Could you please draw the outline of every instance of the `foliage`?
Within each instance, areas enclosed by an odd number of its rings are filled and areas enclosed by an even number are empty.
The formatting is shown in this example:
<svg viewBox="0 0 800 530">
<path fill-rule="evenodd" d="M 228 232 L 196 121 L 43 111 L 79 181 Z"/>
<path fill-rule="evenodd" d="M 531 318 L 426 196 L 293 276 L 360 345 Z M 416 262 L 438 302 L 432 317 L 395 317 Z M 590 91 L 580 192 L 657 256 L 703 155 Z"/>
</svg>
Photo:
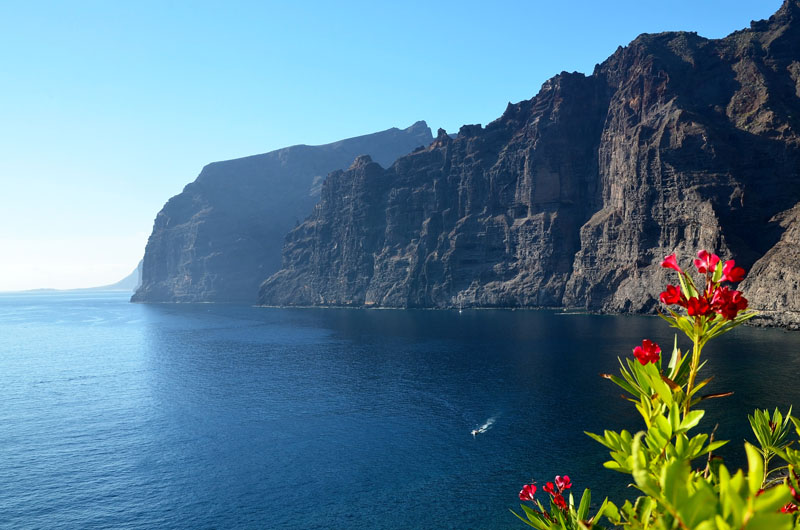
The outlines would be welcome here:
<svg viewBox="0 0 800 530">
<path fill-rule="evenodd" d="M 556 489 L 549 481 L 543 488 L 551 497 L 548 509 L 535 496 L 536 484 L 524 485 L 519 498 L 532 505 L 522 504 L 523 515 L 513 513 L 529 526 L 542 530 L 577 530 L 600 529 L 601 518 L 616 527 L 646 530 L 734 530 L 800 530 L 800 483 L 800 450 L 792 447 L 800 436 L 800 421 L 788 412 L 757 410 L 749 418 L 757 445 L 745 443 L 748 470 L 731 472 L 714 452 L 728 442 L 714 439 L 714 433 L 696 432 L 705 412 L 696 407 L 706 400 L 723 397 L 731 393 L 701 394 L 711 378 L 697 379 L 703 367 L 702 351 L 708 341 L 742 324 L 755 315 L 742 293 L 730 287 L 744 278 L 745 272 L 731 260 L 723 263 L 716 255 L 701 250 L 694 262 L 699 281 L 689 272 L 681 269 L 674 254 L 664 259 L 662 266 L 678 273 L 678 285 L 668 285 L 659 296 L 667 311 L 660 317 L 691 339 L 692 351 L 684 353 L 678 348 L 677 335 L 667 365 L 663 365 L 660 346 L 647 339 L 633 349 L 633 358 L 620 359 L 619 375 L 603 375 L 624 390 L 644 421 L 644 429 L 633 434 L 626 430 L 586 434 L 609 450 L 611 459 L 604 463 L 604 467 L 630 476 L 634 487 L 641 493 L 633 502 L 627 501 L 619 507 L 606 498 L 590 518 L 591 492 L 585 489 L 577 509 L 572 495 L 564 496 L 571 483 L 566 476 L 568 487 L 556 477 Z"/>
</svg>

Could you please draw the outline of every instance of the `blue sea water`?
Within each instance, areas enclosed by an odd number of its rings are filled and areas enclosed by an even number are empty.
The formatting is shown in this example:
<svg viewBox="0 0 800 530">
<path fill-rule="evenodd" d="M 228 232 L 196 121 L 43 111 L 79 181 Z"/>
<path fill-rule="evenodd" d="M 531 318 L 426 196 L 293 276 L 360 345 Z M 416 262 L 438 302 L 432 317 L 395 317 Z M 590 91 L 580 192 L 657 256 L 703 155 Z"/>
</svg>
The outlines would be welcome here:
<svg viewBox="0 0 800 530">
<path fill-rule="evenodd" d="M 341 529 L 520 528 L 508 509 L 518 507 L 517 493 L 525 482 L 567 474 L 578 491 L 591 486 L 595 500 L 608 493 L 617 501 L 629 493 L 623 476 L 601 468 L 607 452 L 582 433 L 607 428 L 640 428 L 633 408 L 599 372 L 616 372 L 617 356 L 626 356 L 645 336 L 670 349 L 673 333 L 659 318 L 566 314 L 550 311 L 415 311 L 260 308 L 218 305 L 137 305 L 119 293 L 33 293 L 0 295 L 0 528 L 248 528 Z M 800 405 L 800 334 L 741 327 L 708 347 L 709 371 L 716 375 L 709 391 L 735 390 L 733 397 L 708 402 L 706 425 L 720 424 L 716 437 L 733 440 L 725 455 L 731 465 L 740 464 L 743 440 L 750 437 L 745 415 L 755 407 Z M 469 431 L 491 421 L 486 432 L 473 438 Z"/>
</svg>

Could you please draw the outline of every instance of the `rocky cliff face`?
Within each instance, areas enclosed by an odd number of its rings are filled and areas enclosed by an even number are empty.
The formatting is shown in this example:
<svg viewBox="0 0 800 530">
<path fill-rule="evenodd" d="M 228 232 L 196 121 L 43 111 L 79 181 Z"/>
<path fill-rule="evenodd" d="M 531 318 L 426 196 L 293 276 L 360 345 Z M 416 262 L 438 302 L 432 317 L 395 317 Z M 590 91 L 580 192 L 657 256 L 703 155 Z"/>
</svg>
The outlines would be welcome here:
<svg viewBox="0 0 800 530">
<path fill-rule="evenodd" d="M 349 169 L 329 175 L 313 215 L 288 235 L 282 269 L 261 286 L 262 304 L 416 307 L 491 306 L 566 306 L 608 311 L 649 311 L 656 306 L 655 298 L 667 277 L 659 266 L 662 256 L 675 251 L 686 260 L 700 248 L 712 248 L 763 275 L 742 285 L 755 304 L 785 312 L 800 310 L 800 267 L 788 267 L 799 254 L 800 144 L 800 0 L 787 0 L 774 16 L 717 41 L 689 33 L 642 35 L 597 67 L 591 76 L 563 73 L 546 82 L 533 99 L 509 106 L 500 118 L 486 126 L 464 126 L 453 140 L 442 130 L 432 145 L 397 160 L 388 170 L 362 156 Z"/>
<path fill-rule="evenodd" d="M 195 181 L 185 187 L 182 193 L 170 199 L 157 216 L 146 248 L 142 270 L 142 283 L 131 300 L 137 302 L 256 302 L 259 284 L 279 269 L 281 249 L 287 232 L 308 215 L 317 201 L 324 176 L 336 169 L 347 167 L 357 155 L 369 154 L 386 165 L 415 148 L 430 143 L 432 136 L 425 122 L 418 122 L 404 130 L 394 129 L 320 146 L 300 145 L 246 158 L 213 163 L 205 167 Z"/>
</svg>

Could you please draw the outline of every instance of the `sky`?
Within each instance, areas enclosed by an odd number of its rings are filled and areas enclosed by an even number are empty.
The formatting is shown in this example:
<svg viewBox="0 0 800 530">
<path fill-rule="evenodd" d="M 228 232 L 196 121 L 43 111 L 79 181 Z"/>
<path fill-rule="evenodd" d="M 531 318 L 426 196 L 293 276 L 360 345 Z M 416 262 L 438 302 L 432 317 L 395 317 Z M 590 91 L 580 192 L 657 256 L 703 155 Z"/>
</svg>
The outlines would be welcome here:
<svg viewBox="0 0 800 530">
<path fill-rule="evenodd" d="M 500 116 L 508 103 L 533 98 L 545 80 L 562 71 L 591 72 L 595 65 L 642 33 L 682 30 L 717 39 L 769 16 L 780 7 L 780 0 L 741 0 L 493 1 L 315 2 L 138 0 L 134 2 L 4 0 L 0 2 L 0 291 L 40 288 L 79 288 L 114 283 L 132 271 L 141 258 L 156 215 L 166 201 L 194 179 L 206 163 L 266 152 L 294 144 L 316 145 L 425 120 L 434 132 L 440 127 L 455 133 L 462 124 L 487 123 Z"/>
</svg>

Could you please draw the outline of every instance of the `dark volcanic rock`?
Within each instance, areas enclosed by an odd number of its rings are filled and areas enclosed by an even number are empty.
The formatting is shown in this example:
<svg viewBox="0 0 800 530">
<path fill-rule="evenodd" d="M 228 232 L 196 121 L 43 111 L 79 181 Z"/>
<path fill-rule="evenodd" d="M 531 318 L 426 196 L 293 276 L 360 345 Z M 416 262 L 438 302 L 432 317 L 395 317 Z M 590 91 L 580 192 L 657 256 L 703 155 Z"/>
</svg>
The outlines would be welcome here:
<svg viewBox="0 0 800 530">
<path fill-rule="evenodd" d="M 259 284 L 280 268 L 280 254 L 286 233 L 308 215 L 317 201 L 324 176 L 334 170 L 348 166 L 356 156 L 367 153 L 387 165 L 418 146 L 429 144 L 433 137 L 425 122 L 417 122 L 406 130 L 393 129 L 319 146 L 298 145 L 260 155 L 210 164 L 203 169 L 196 181 L 186 186 L 182 193 L 170 199 L 157 216 L 144 255 L 142 284 L 131 300 L 137 302 L 256 302 Z"/>
<path fill-rule="evenodd" d="M 800 3 L 788 0 L 774 16 L 717 41 L 689 33 L 643 34 L 597 67 L 591 76 L 563 73 L 546 82 L 533 99 L 509 106 L 501 117 L 485 127 L 464 125 L 455 139 L 442 131 L 430 146 L 399 159 L 388 170 L 362 157 L 347 171 L 330 174 L 313 215 L 288 235 L 282 269 L 261 286 L 261 303 L 410 307 L 491 306 L 576 306 L 605 311 L 650 311 L 667 277 L 659 266 L 662 257 L 676 250 L 685 261 L 700 248 L 715 249 L 746 267 L 781 272 L 778 283 L 767 281 L 751 286 L 754 305 L 768 306 L 787 288 L 780 310 L 800 310 L 797 282 L 800 268 L 787 271 L 785 265 L 798 255 L 795 215 L 788 213 L 800 200 Z"/>
</svg>

